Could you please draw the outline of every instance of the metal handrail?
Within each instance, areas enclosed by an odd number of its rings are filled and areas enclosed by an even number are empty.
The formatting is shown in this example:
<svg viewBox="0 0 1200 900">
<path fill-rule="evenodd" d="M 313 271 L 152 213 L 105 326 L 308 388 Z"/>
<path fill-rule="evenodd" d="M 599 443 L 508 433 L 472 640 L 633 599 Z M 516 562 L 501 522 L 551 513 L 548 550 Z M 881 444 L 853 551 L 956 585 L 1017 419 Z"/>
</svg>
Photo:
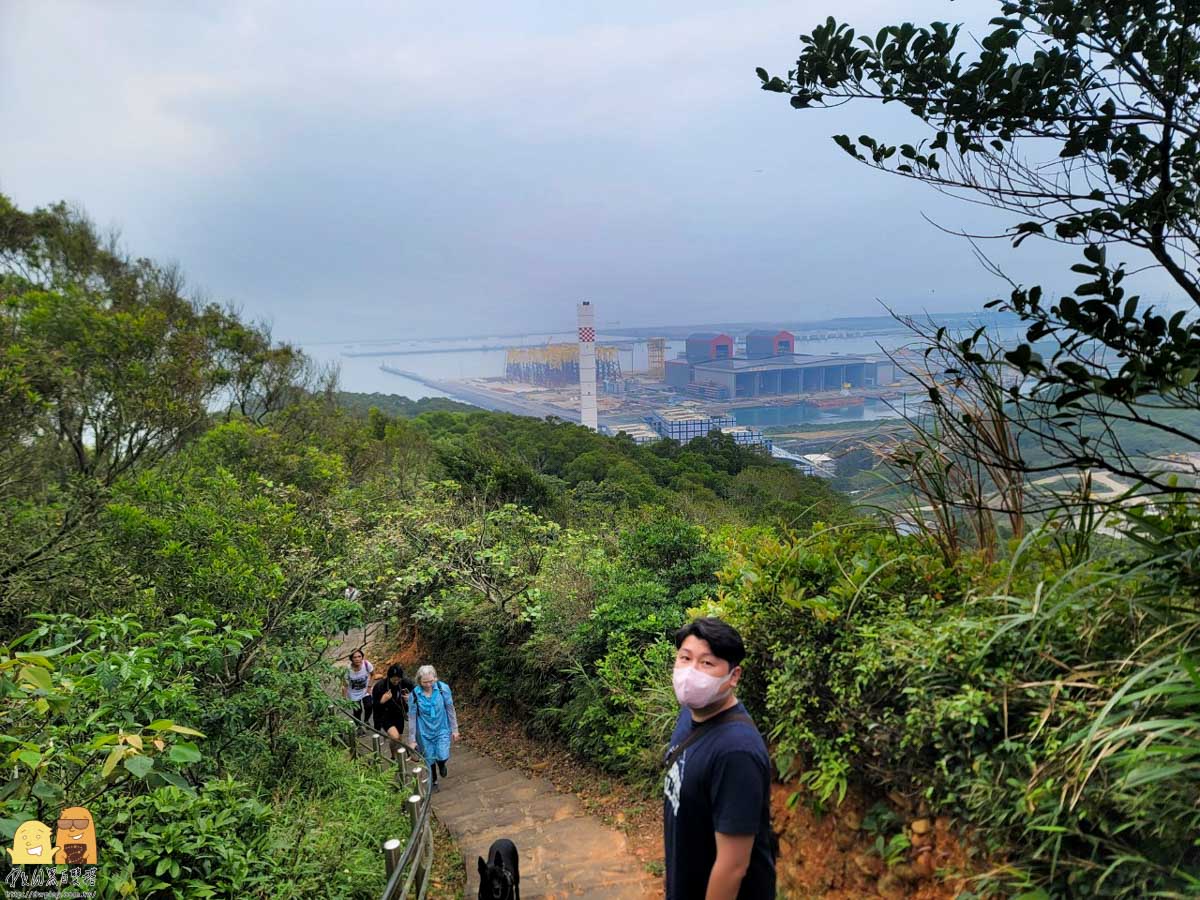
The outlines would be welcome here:
<svg viewBox="0 0 1200 900">
<path fill-rule="evenodd" d="M 416 793 L 407 797 L 412 823 L 410 835 L 402 851 L 393 863 L 394 849 L 385 848 L 385 861 L 389 878 L 380 900 L 405 900 L 416 887 L 416 900 L 424 900 L 432 874 L 433 844 L 431 823 L 432 799 L 429 779 L 421 776 L 429 771 L 428 763 L 413 746 L 389 757 L 392 763 L 399 766 L 402 779 L 415 774 Z M 359 727 L 371 733 L 374 752 L 383 757 L 383 747 L 396 743 L 389 735 L 356 718 L 350 710 L 331 702 L 330 709 L 345 716 L 353 724 L 354 730 L 349 743 L 356 758 L 358 751 Z M 409 770 L 407 764 L 410 755 L 418 764 Z"/>
</svg>

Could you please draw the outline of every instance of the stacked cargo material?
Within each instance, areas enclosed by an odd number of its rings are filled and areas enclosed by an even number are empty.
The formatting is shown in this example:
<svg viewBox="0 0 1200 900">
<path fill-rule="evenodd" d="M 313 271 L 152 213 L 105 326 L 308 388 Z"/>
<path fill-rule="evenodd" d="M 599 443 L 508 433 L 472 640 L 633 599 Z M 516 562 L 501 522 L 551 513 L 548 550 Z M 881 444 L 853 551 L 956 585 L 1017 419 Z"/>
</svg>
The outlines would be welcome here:
<svg viewBox="0 0 1200 900">
<path fill-rule="evenodd" d="M 648 357 L 647 373 L 649 377 L 661 380 L 665 378 L 666 339 L 661 337 L 649 338 L 647 343 Z"/>
<path fill-rule="evenodd" d="M 579 344 L 551 344 L 532 348 L 512 348 L 507 351 L 505 376 L 508 380 L 546 387 L 565 387 L 579 384 Z M 619 380 L 622 376 L 618 347 L 598 345 L 595 349 L 597 378 L 603 380 Z"/>
<path fill-rule="evenodd" d="M 684 388 L 685 393 L 705 399 L 714 400 L 725 400 L 730 398 L 728 387 L 711 382 L 693 382 Z"/>
<path fill-rule="evenodd" d="M 662 437 L 673 439 L 682 444 L 699 437 L 708 437 L 711 432 L 718 431 L 726 435 L 739 445 L 759 447 L 772 451 L 772 441 L 764 438 L 761 431 L 738 425 L 733 417 L 727 414 L 711 413 L 686 407 L 672 407 L 657 411 L 646 417 L 647 424 Z"/>
<path fill-rule="evenodd" d="M 769 439 L 764 438 L 762 432 L 745 426 L 722 427 L 721 432 L 730 437 L 739 445 L 764 448 L 769 454 L 773 449 L 773 442 Z"/>
</svg>

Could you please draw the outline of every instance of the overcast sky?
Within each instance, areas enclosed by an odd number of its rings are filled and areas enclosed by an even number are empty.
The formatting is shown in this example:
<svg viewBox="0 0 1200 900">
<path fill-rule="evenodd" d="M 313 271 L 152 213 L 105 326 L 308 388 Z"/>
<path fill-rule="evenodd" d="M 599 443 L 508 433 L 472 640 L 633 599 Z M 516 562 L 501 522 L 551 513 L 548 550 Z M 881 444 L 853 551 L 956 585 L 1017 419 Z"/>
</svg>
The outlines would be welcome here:
<svg viewBox="0 0 1200 900">
<path fill-rule="evenodd" d="M 100 224 L 119 226 L 130 251 L 181 264 L 194 287 L 273 323 L 276 335 L 305 342 L 569 327 L 577 299 L 591 298 L 602 325 L 788 320 L 877 313 L 879 299 L 910 312 L 975 309 L 1003 288 L 973 260 L 967 245 L 925 223 L 922 212 L 956 228 L 996 227 L 985 212 L 858 166 L 829 140 L 831 133 L 868 131 L 899 139 L 924 136 L 908 114 L 866 107 L 828 112 L 794 112 L 783 97 L 759 91 L 755 65 L 784 73 L 799 51 L 798 36 L 831 13 L 870 30 L 906 19 L 984 22 L 997 6 L 990 0 L 808 0 L 792 3 L 668 0 L 304 3 L 293 0 L 217 3 L 0 0 L 0 189 L 25 208 L 62 199 L 84 206 Z M 1022 281 L 1064 286 L 1062 252 L 1030 243 L 1015 255 L 993 245 L 997 257 Z"/>
</svg>

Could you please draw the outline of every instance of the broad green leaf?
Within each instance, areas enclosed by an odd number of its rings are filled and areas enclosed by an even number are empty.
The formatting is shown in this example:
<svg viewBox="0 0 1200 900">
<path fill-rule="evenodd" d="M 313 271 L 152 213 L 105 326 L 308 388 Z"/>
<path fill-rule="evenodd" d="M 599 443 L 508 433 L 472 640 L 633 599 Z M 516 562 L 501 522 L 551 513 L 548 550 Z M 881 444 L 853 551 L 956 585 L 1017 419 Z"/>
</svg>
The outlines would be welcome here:
<svg viewBox="0 0 1200 900">
<path fill-rule="evenodd" d="M 70 650 L 78 645 L 79 641 L 74 642 L 47 650 L 43 650 L 38 653 L 42 657 L 53 657 L 58 656 Z"/>
<path fill-rule="evenodd" d="M 27 682 L 42 690 L 50 692 L 53 686 L 50 674 L 46 669 L 36 666 L 30 665 L 25 667 L 21 670 L 20 677 L 21 681 Z"/>
<path fill-rule="evenodd" d="M 14 818 L 0 818 L 0 836 L 3 840 L 0 843 L 6 843 L 11 842 L 17 829 L 23 822 L 28 821 L 34 817 L 28 813 L 17 813 Z"/>
<path fill-rule="evenodd" d="M 152 759 L 146 756 L 140 754 L 136 754 L 125 759 L 123 763 L 124 767 L 134 775 L 139 778 L 144 778 L 154 769 L 154 763 Z"/>
<path fill-rule="evenodd" d="M 177 763 L 184 764 L 188 764 L 193 763 L 201 759 L 201 754 L 196 746 L 189 742 L 179 742 L 171 747 L 168 753 L 168 758 Z"/>
<path fill-rule="evenodd" d="M 17 659 L 47 669 L 52 669 L 53 665 L 45 655 L 38 653 L 33 653 L 19 652 L 15 654 Z"/>
<path fill-rule="evenodd" d="M 17 753 L 16 757 L 19 761 L 24 763 L 32 770 L 36 770 L 41 763 L 43 758 L 42 753 L 32 750 L 25 750 Z"/>
<path fill-rule="evenodd" d="M 108 777 L 112 772 L 123 757 L 126 749 L 122 747 L 116 747 L 110 753 L 106 759 L 101 771 L 102 777 Z"/>
<path fill-rule="evenodd" d="M 155 773 L 168 783 L 182 790 L 192 793 L 192 787 L 186 779 L 177 773 L 160 771 Z"/>
</svg>

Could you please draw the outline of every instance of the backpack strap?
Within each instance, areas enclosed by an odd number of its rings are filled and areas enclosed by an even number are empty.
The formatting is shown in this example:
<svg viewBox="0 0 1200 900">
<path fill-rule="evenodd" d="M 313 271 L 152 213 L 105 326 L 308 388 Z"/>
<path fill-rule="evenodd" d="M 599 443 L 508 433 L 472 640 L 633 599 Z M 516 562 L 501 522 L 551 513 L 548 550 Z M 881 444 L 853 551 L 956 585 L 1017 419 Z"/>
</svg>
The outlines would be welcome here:
<svg viewBox="0 0 1200 900">
<path fill-rule="evenodd" d="M 730 712 L 723 713 L 714 718 L 696 726 L 690 734 L 667 754 L 665 762 L 665 769 L 669 771 L 686 749 L 702 737 L 728 724 L 742 723 L 754 725 L 753 721 L 748 715 L 738 712 L 732 712 L 732 707 Z"/>
</svg>

